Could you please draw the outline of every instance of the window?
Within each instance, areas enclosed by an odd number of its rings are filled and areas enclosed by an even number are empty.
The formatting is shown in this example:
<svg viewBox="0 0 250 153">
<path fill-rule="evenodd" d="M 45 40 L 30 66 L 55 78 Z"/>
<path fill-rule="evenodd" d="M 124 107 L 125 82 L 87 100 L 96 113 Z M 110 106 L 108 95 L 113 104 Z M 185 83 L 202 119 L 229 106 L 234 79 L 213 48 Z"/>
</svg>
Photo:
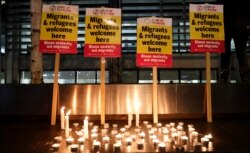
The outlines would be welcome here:
<svg viewBox="0 0 250 153">
<path fill-rule="evenodd" d="M 176 70 L 160 70 L 159 73 L 160 79 L 159 83 L 179 83 L 179 78 L 178 71 Z"/>
<path fill-rule="evenodd" d="M 152 70 L 140 70 L 139 73 L 139 83 L 152 83 L 153 81 L 152 82 L 153 77 L 152 74 Z"/>
<path fill-rule="evenodd" d="M 124 70 L 122 76 L 122 83 L 137 83 L 137 71 L 135 70 Z"/>
<path fill-rule="evenodd" d="M 181 83 L 200 83 L 200 75 L 199 70 L 181 70 Z"/>
<path fill-rule="evenodd" d="M 77 84 L 86 83 L 96 83 L 96 71 L 77 71 Z"/>
</svg>

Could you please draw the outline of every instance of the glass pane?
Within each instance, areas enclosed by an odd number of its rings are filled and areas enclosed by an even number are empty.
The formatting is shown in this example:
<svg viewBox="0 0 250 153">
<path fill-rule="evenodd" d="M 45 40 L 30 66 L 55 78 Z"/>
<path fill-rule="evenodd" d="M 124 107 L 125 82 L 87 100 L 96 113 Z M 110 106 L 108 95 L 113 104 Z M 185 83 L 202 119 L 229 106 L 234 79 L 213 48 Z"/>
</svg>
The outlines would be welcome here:
<svg viewBox="0 0 250 153">
<path fill-rule="evenodd" d="M 5 79 L 4 74 L 2 71 L 0 74 L 0 84 L 4 84 L 5 83 Z"/>
<path fill-rule="evenodd" d="M 137 71 L 123 71 L 122 79 L 122 83 L 137 83 Z"/>
<path fill-rule="evenodd" d="M 181 83 L 200 83 L 200 75 L 198 70 L 182 70 L 181 73 Z"/>
<path fill-rule="evenodd" d="M 139 83 L 152 83 L 153 82 L 152 79 L 153 75 L 152 77 L 152 70 L 140 70 L 139 73 Z"/>
<path fill-rule="evenodd" d="M 105 83 L 109 83 L 109 72 L 107 71 L 105 71 Z M 97 71 L 97 83 L 100 83 L 100 71 Z"/>
<path fill-rule="evenodd" d="M 211 70 L 211 83 L 217 83 L 217 71 L 215 70 Z M 206 71 L 204 70 L 202 70 L 202 83 L 206 83 Z"/>
<path fill-rule="evenodd" d="M 77 83 L 96 83 L 96 72 L 94 71 L 77 71 Z"/>
<path fill-rule="evenodd" d="M 28 71 L 22 71 L 21 74 L 20 80 L 20 84 L 29 84 L 31 80 L 30 72 Z"/>
<path fill-rule="evenodd" d="M 160 79 L 160 83 L 179 83 L 178 71 L 176 70 L 160 70 L 159 75 Z"/>
<path fill-rule="evenodd" d="M 53 83 L 54 81 L 54 71 L 44 71 L 43 73 L 43 77 L 44 83 Z"/>
<path fill-rule="evenodd" d="M 75 71 L 62 71 L 60 72 L 59 73 L 59 83 L 62 84 L 74 84 L 75 82 Z"/>
</svg>

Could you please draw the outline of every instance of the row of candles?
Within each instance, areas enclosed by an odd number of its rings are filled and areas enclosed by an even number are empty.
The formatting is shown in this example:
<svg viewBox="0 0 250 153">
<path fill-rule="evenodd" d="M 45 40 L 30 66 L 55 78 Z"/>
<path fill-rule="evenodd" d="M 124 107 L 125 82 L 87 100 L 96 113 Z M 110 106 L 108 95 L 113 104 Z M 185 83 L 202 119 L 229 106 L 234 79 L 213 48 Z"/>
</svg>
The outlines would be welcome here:
<svg viewBox="0 0 250 153">
<path fill-rule="evenodd" d="M 60 111 L 60 117 L 61 125 L 61 129 L 65 129 L 65 136 L 68 137 L 69 131 L 69 116 L 71 112 L 71 110 L 68 110 L 65 115 L 65 107 L 63 106 Z M 131 110 L 129 110 L 128 113 L 128 126 L 132 126 L 133 115 Z M 135 115 L 136 117 L 135 124 L 138 128 L 139 124 L 139 113 L 140 112 L 136 111 Z M 84 124 L 84 129 L 86 129 L 85 132 L 88 133 L 87 130 L 88 132 L 88 118 L 86 117 L 83 124 Z M 86 135 L 85 139 L 87 137 L 87 133 Z"/>
<path fill-rule="evenodd" d="M 160 152 L 164 152 L 167 150 L 171 151 L 175 150 L 192 151 L 198 150 L 199 151 L 211 151 L 213 148 L 212 140 L 213 138 L 211 134 L 208 134 L 200 138 L 199 138 L 201 134 L 198 133 L 192 125 L 188 125 L 187 133 L 184 129 L 184 123 L 180 122 L 176 124 L 172 122 L 163 126 L 160 122 L 154 126 L 148 123 L 148 121 L 143 121 L 143 126 L 137 125 L 134 130 L 134 134 L 130 134 L 131 120 L 128 121 L 128 125 L 126 125 L 118 130 L 118 125 L 114 123 L 111 129 L 108 123 L 105 123 L 103 129 L 99 130 L 99 126 L 93 126 L 93 123 L 88 121 L 87 117 L 83 120 L 83 124 L 82 128 L 78 131 L 76 130 L 75 132 L 78 138 L 77 140 L 78 144 L 74 144 L 74 141 L 72 129 L 69 128 L 69 121 L 68 119 L 70 112 L 69 110 L 65 115 L 61 125 L 62 130 L 65 126 L 65 136 L 66 144 L 71 148 L 71 152 L 76 152 L 78 148 L 83 151 L 84 147 L 86 141 L 91 142 L 92 148 L 94 150 L 99 150 L 102 145 L 108 146 L 108 144 L 113 143 L 114 152 L 120 152 L 122 147 L 126 146 L 128 152 L 132 151 L 131 148 L 136 148 L 139 150 L 147 148 L 147 146 L 153 145 L 155 149 Z M 55 142 L 52 147 L 54 151 L 58 150 L 60 144 Z M 56 137 L 54 138 L 59 142 L 62 140 L 62 136 Z M 79 123 L 72 124 L 76 127 L 80 124 Z M 145 139 L 148 138 L 148 141 Z M 64 110 L 64 108 L 60 111 Z M 63 116 L 61 113 L 61 117 Z M 112 140 L 113 142 L 109 141 Z"/>
</svg>

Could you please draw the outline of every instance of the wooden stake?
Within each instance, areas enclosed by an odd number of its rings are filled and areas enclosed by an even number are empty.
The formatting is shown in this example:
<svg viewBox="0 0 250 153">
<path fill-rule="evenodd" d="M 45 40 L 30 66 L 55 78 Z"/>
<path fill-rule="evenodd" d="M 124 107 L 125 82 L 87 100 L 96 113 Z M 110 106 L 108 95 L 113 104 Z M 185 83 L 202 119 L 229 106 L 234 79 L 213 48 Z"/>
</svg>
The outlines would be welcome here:
<svg viewBox="0 0 250 153">
<path fill-rule="evenodd" d="M 58 76 L 59 70 L 60 58 L 60 54 L 58 53 L 55 54 L 55 59 L 54 74 L 54 79 L 53 90 L 52 105 L 51 123 L 51 125 L 55 125 L 56 123 L 56 114 L 58 99 Z"/>
<path fill-rule="evenodd" d="M 155 65 L 153 68 L 153 123 L 158 123 L 158 103 L 157 99 L 158 100 L 157 95 L 158 91 L 157 93 L 157 85 L 158 81 L 157 77 L 158 79 L 157 74 L 157 68 Z"/>
<path fill-rule="evenodd" d="M 206 52 L 206 88 L 205 93 L 206 91 L 205 97 L 206 95 L 207 112 L 207 122 L 212 122 L 212 109 L 211 94 L 211 67 L 210 56 L 210 52 Z"/>
<path fill-rule="evenodd" d="M 102 56 L 100 61 L 101 63 L 101 73 L 100 77 L 101 87 L 101 124 L 105 124 L 105 58 L 103 57 Z"/>
</svg>

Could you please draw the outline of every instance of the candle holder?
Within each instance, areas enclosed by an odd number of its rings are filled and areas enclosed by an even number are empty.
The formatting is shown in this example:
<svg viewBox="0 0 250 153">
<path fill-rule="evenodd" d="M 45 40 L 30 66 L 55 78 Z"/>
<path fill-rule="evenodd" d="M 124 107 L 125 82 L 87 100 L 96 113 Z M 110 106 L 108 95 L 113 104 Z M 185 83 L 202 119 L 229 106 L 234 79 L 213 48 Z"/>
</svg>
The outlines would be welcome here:
<svg viewBox="0 0 250 153">
<path fill-rule="evenodd" d="M 173 122 L 171 122 L 170 125 L 171 127 L 175 127 L 175 123 Z"/>
<path fill-rule="evenodd" d="M 120 130 L 123 134 L 126 130 L 125 128 L 121 128 Z"/>
<path fill-rule="evenodd" d="M 118 126 L 117 124 L 113 124 L 112 126 L 115 130 Z"/>
<path fill-rule="evenodd" d="M 93 144 L 93 149 L 94 151 L 98 151 L 100 148 L 101 143 L 98 141 L 94 141 Z"/>
<path fill-rule="evenodd" d="M 91 128 L 93 126 L 93 122 L 89 122 L 88 124 Z"/>
<path fill-rule="evenodd" d="M 60 144 L 59 143 L 56 143 L 52 144 L 53 153 L 54 152 L 58 152 L 59 150 Z"/>
<path fill-rule="evenodd" d="M 194 150 L 195 152 L 199 152 L 202 151 L 202 144 L 198 142 L 194 144 Z"/>
<path fill-rule="evenodd" d="M 130 131 L 129 133 L 128 131 L 124 133 L 125 138 L 126 137 L 129 137 L 130 135 Z"/>
<path fill-rule="evenodd" d="M 152 129 L 148 131 L 149 136 L 150 135 L 153 135 L 154 133 L 154 129 L 153 131 Z"/>
<path fill-rule="evenodd" d="M 139 130 L 141 129 L 137 128 L 133 130 L 135 130 L 135 133 L 139 133 L 141 131 Z"/>
<path fill-rule="evenodd" d="M 66 139 L 66 143 L 67 145 L 71 145 L 73 143 L 74 139 L 75 138 L 69 137 L 67 138 Z"/>
<path fill-rule="evenodd" d="M 125 125 L 125 129 L 128 129 L 132 126 L 129 125 Z"/>
<path fill-rule="evenodd" d="M 72 144 L 70 148 L 71 148 L 71 152 L 75 152 L 74 153 L 78 151 L 78 145 L 76 144 Z"/>
<path fill-rule="evenodd" d="M 104 143 L 108 143 L 110 139 L 108 136 L 104 136 L 102 139 Z"/>
<path fill-rule="evenodd" d="M 160 140 L 156 138 L 154 139 L 153 140 L 153 144 L 155 148 L 157 147 L 160 141 L 158 141 Z"/>
<path fill-rule="evenodd" d="M 108 129 L 109 127 L 109 123 L 105 123 L 104 125 L 104 129 Z"/>
<path fill-rule="evenodd" d="M 117 141 L 118 141 L 122 140 L 123 136 L 121 134 L 117 134 L 115 137 Z"/>
<path fill-rule="evenodd" d="M 208 148 L 209 140 L 208 138 L 204 137 L 203 138 L 202 136 L 201 141 L 202 146 L 203 146 L 207 148 Z"/>
<path fill-rule="evenodd" d="M 185 150 L 184 146 L 180 145 L 176 145 L 175 148 L 176 152 L 184 152 Z"/>
<path fill-rule="evenodd" d="M 81 145 L 83 145 L 85 141 L 85 138 L 84 137 L 80 137 L 79 139 L 78 137 L 78 143 Z"/>
<path fill-rule="evenodd" d="M 73 125 L 76 129 L 79 125 L 79 123 L 73 123 Z"/>
<path fill-rule="evenodd" d="M 151 129 L 152 127 L 152 125 L 151 124 L 147 124 L 146 127 L 146 128 Z"/>
<path fill-rule="evenodd" d="M 91 133 L 91 138 L 94 139 L 95 139 L 99 136 L 98 135 L 97 133 L 93 133 L 92 135 Z"/>
<path fill-rule="evenodd" d="M 143 132 L 139 133 L 139 137 L 140 139 L 144 139 L 145 138 L 145 134 L 146 133 Z"/>
<path fill-rule="evenodd" d="M 186 136 L 181 136 L 181 145 L 187 145 L 188 143 L 188 137 Z"/>
<path fill-rule="evenodd" d="M 159 152 L 162 153 L 166 152 L 166 144 L 164 143 L 160 143 L 158 144 Z"/>
<path fill-rule="evenodd" d="M 125 142 L 126 140 L 126 145 L 128 146 L 132 145 L 132 140 L 129 136 L 129 138 L 126 138 Z"/>
<path fill-rule="evenodd" d="M 62 140 L 62 136 L 58 136 L 54 137 L 55 142 L 60 143 Z"/>
<path fill-rule="evenodd" d="M 144 145 L 143 141 L 138 141 L 137 144 L 137 148 L 138 150 L 142 150 L 144 146 Z"/>
<path fill-rule="evenodd" d="M 111 135 L 115 135 L 119 132 L 115 129 L 111 130 Z"/>
<path fill-rule="evenodd" d="M 113 145 L 114 151 L 115 153 L 118 152 L 122 151 L 121 150 L 121 143 L 116 143 Z"/>
<path fill-rule="evenodd" d="M 143 121 L 143 124 L 146 125 L 148 124 L 148 121 Z"/>
<path fill-rule="evenodd" d="M 108 130 L 109 129 L 102 129 L 101 134 L 102 132 L 102 136 L 106 136 L 108 133 L 107 134 Z"/>
<path fill-rule="evenodd" d="M 157 128 L 161 128 L 162 127 L 162 123 L 158 123 L 156 124 Z"/>
<path fill-rule="evenodd" d="M 210 140 L 208 141 L 213 141 L 214 140 L 212 134 L 209 134 L 204 136 Z"/>
</svg>

